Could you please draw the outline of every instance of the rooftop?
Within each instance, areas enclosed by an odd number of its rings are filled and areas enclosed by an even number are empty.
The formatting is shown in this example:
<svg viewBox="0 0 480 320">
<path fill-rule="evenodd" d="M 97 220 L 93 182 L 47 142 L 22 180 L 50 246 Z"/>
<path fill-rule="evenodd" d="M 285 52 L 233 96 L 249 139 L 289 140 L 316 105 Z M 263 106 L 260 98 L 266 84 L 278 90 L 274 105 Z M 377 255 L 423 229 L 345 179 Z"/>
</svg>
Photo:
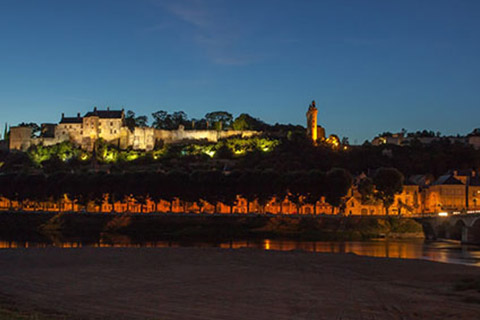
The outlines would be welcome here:
<svg viewBox="0 0 480 320">
<path fill-rule="evenodd" d="M 103 119 L 121 119 L 123 116 L 123 110 L 108 110 L 110 109 L 104 110 L 99 110 L 95 107 L 93 111 L 86 113 L 84 117 L 89 117 L 96 116 Z"/>
<path fill-rule="evenodd" d="M 460 180 L 456 179 L 453 175 L 442 175 L 444 176 L 440 176 L 433 184 L 434 185 L 463 185 L 463 184 Z"/>
<path fill-rule="evenodd" d="M 62 124 L 66 124 L 70 123 L 72 124 L 81 123 L 83 122 L 83 118 L 81 117 L 64 117 L 63 114 L 60 123 Z"/>
</svg>

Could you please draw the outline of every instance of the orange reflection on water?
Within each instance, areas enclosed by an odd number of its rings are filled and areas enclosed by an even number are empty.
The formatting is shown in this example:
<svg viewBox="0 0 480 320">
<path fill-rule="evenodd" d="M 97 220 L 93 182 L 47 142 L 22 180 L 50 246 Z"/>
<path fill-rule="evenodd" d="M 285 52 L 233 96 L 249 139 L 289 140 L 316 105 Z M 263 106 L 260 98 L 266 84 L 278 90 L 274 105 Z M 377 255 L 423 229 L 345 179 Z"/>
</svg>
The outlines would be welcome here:
<svg viewBox="0 0 480 320">
<path fill-rule="evenodd" d="M 262 246 L 265 250 L 278 250 L 283 251 L 300 250 L 323 253 L 353 253 L 359 255 L 363 255 L 377 257 L 400 258 L 409 258 L 409 259 L 422 257 L 422 248 L 418 242 L 391 242 L 385 241 L 363 242 L 303 242 L 284 240 L 264 240 Z"/>
<path fill-rule="evenodd" d="M 250 245 L 248 241 L 231 241 L 229 242 L 221 243 L 217 246 L 224 249 L 238 249 L 243 248 L 250 247 L 251 243 Z"/>
<path fill-rule="evenodd" d="M 271 248 L 271 244 L 270 240 L 266 239 L 264 242 L 264 249 L 266 250 L 270 250 Z"/>
<path fill-rule="evenodd" d="M 302 241 L 272 239 L 231 241 L 227 242 L 186 242 L 170 241 L 132 242 L 130 238 L 125 236 L 116 237 L 108 236 L 95 243 L 69 242 L 54 241 L 53 243 L 41 242 L 30 242 L 0 241 L 0 249 L 40 248 L 53 247 L 74 249 L 84 247 L 109 248 L 138 248 L 142 247 L 153 248 L 182 247 L 197 247 L 201 248 L 216 247 L 227 249 L 252 248 L 266 250 L 273 250 L 284 251 L 299 250 L 322 253 L 352 253 L 358 255 L 385 258 L 424 259 L 441 262 L 452 263 L 463 263 L 480 266 L 480 247 L 472 246 L 463 246 L 458 243 L 446 243 L 442 242 L 426 243 L 422 240 L 407 240 L 389 241 L 385 240 L 367 241 L 336 242 Z"/>
</svg>

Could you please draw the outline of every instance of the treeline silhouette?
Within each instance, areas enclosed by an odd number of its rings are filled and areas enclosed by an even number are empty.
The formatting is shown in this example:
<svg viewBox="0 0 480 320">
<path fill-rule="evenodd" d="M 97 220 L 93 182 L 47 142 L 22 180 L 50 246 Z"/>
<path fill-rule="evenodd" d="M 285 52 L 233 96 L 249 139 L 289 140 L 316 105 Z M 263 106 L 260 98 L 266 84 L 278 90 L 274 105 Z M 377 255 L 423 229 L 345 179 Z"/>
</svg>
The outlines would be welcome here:
<svg viewBox="0 0 480 320">
<path fill-rule="evenodd" d="M 352 185 L 352 179 L 350 173 L 343 169 L 333 169 L 326 172 L 316 170 L 281 173 L 270 170 L 252 170 L 225 172 L 217 171 L 194 171 L 189 174 L 183 171 L 175 170 L 165 173 L 160 172 L 92 173 L 83 174 L 59 172 L 48 175 L 42 174 L 8 174 L 0 175 L 0 195 L 8 199 L 21 202 L 30 201 L 37 202 L 50 201 L 57 202 L 62 200 L 66 194 L 69 199 L 75 199 L 77 203 L 85 205 L 90 202 L 101 204 L 107 195 L 111 204 L 132 197 L 141 203 L 145 203 L 149 199 L 157 203 L 162 200 L 172 203 L 177 199 L 183 202 L 197 202 L 202 200 L 214 205 L 221 203 L 233 207 L 237 200 L 237 196 L 241 196 L 249 202 L 256 200 L 263 208 L 272 198 L 281 199 L 287 198 L 298 206 L 305 204 L 314 204 L 323 197 L 331 206 L 338 207 Z"/>
<path fill-rule="evenodd" d="M 240 159 L 236 167 L 240 169 L 246 168 L 269 169 L 281 171 L 309 170 L 313 169 L 328 171 L 333 167 L 344 168 L 354 175 L 371 171 L 383 167 L 392 167 L 397 169 L 406 177 L 417 174 L 430 174 L 436 177 L 445 174 L 448 170 L 457 169 L 480 169 L 480 149 L 476 150 L 470 145 L 458 143 L 452 143 L 445 139 L 426 144 L 414 141 L 409 145 L 404 146 L 388 145 L 376 146 L 366 143 L 361 146 L 348 146 L 347 150 L 337 150 L 322 146 L 313 146 L 310 142 L 300 139 L 291 140 L 286 139 L 276 148 L 272 152 L 265 154 L 251 154 Z"/>
</svg>

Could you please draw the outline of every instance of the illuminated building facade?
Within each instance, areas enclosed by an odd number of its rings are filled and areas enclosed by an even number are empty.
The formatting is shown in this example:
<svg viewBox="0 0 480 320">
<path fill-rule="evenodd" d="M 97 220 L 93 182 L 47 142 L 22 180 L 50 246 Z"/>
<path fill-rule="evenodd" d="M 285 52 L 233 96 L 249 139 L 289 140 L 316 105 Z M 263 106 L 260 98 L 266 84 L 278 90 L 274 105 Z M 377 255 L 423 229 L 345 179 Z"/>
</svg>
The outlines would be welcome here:
<svg viewBox="0 0 480 320">
<path fill-rule="evenodd" d="M 457 143 L 470 145 L 477 150 L 480 149 L 480 129 L 474 129 L 471 133 L 465 136 L 425 136 L 407 135 L 403 132 L 397 133 L 391 133 L 378 136 L 371 140 L 372 145 L 376 146 L 389 144 L 396 145 L 400 146 L 409 145 L 413 143 L 418 143 L 427 145 L 434 142 L 443 141 L 447 141 L 453 144 Z"/>
<path fill-rule="evenodd" d="M 122 149 L 131 148 L 135 150 L 153 150 L 157 142 L 170 143 L 175 143 L 183 141 L 189 141 L 202 140 L 212 142 L 216 142 L 220 139 L 236 136 L 246 138 L 261 134 L 257 131 L 241 130 L 185 130 L 182 125 L 176 130 L 162 130 L 149 127 L 140 127 L 128 128 L 126 124 L 124 110 L 99 110 L 95 108 L 82 117 L 79 112 L 76 117 L 66 117 L 63 113 L 59 124 L 42 124 L 42 129 L 39 137 L 33 137 L 32 128 L 24 126 L 10 127 L 10 133 L 9 148 L 13 150 L 27 150 L 30 146 L 41 144 L 45 146 L 51 146 L 66 141 L 70 141 L 85 150 L 93 150 L 96 140 L 101 139 Z"/>
<path fill-rule="evenodd" d="M 179 199 L 154 201 L 150 199 L 141 202 L 131 197 L 113 201 L 106 194 L 101 204 L 93 202 L 83 205 L 70 199 L 65 195 L 62 201 L 54 201 L 34 202 L 28 200 L 21 202 L 0 197 L 0 210 L 49 211 L 97 212 L 138 213 L 165 212 L 180 213 L 206 213 L 239 214 L 256 213 L 279 214 L 343 214 L 348 216 L 353 215 L 386 215 L 386 210 L 382 202 L 376 199 L 364 203 L 360 194 L 354 184 L 344 199 L 344 205 L 341 209 L 328 204 L 323 196 L 314 204 L 310 203 L 296 204 L 287 197 L 280 199 L 274 197 L 267 202 L 262 204 L 256 200 L 250 201 L 238 195 L 234 204 L 230 206 L 221 202 L 215 203 L 209 203 L 203 200 L 186 202 Z M 412 216 L 427 213 L 480 210 L 480 180 L 476 174 L 453 172 L 439 178 L 433 183 L 427 186 L 422 186 L 408 183 L 404 185 L 401 193 L 395 195 L 393 203 L 389 208 L 388 215 Z"/>
</svg>

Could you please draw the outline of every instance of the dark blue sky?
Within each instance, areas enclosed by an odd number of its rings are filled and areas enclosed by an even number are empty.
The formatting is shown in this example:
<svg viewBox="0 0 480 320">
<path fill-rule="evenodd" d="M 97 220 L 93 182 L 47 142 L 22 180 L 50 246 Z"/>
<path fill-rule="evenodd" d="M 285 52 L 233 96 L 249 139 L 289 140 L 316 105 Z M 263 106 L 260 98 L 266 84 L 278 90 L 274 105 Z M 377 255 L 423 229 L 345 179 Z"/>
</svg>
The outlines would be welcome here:
<svg viewBox="0 0 480 320">
<path fill-rule="evenodd" d="M 446 134 L 467 133 L 480 126 L 480 0 L 364 1 L 351 0 L 312 1 L 208 0 L 173 0 L 49 1 L 0 0 L 0 121 L 15 124 L 22 122 L 57 122 L 62 112 L 73 115 L 79 111 L 84 113 L 94 106 L 133 109 L 139 114 L 149 114 L 160 109 L 185 111 L 190 117 L 201 117 L 208 111 L 225 110 L 237 115 L 243 111 L 269 122 L 305 124 L 305 112 L 311 100 L 315 99 L 319 108 L 319 122 L 327 131 L 360 143 L 383 131 L 431 129 Z"/>
</svg>

